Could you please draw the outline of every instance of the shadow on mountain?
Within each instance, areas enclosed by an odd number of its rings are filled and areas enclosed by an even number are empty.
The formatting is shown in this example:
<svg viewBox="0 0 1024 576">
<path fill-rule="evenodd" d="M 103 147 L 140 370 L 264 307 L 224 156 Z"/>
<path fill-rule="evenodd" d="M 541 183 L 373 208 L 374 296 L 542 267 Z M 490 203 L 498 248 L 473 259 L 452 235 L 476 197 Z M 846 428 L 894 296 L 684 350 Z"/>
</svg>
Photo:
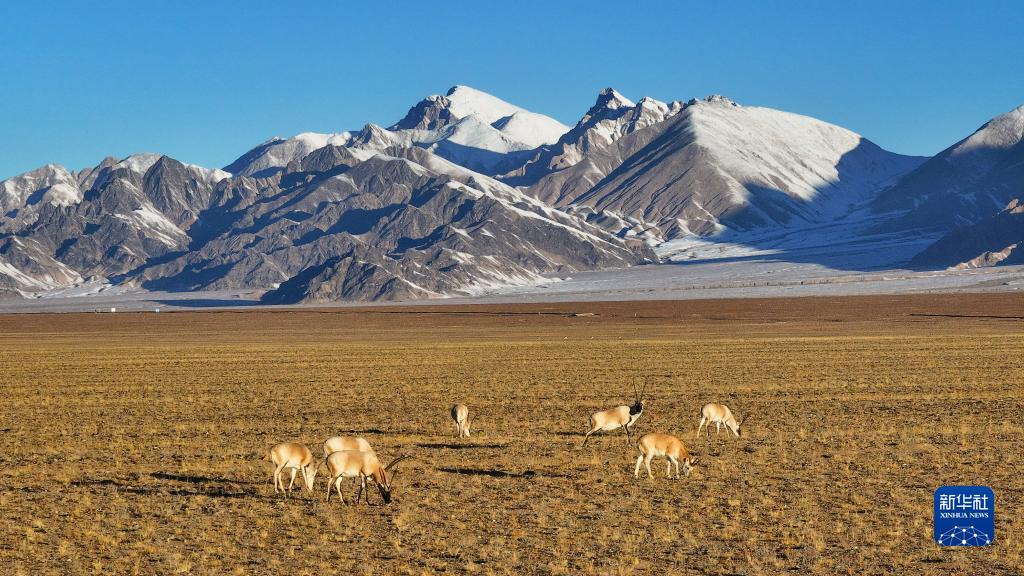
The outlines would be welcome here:
<svg viewBox="0 0 1024 576">
<path fill-rule="evenodd" d="M 899 210 L 904 212 L 898 224 L 905 226 L 929 227 L 947 232 L 979 221 L 1000 211 L 1012 200 L 1021 196 L 1024 191 L 1024 141 L 1018 137 L 1014 144 L 1008 146 L 1003 142 L 997 145 L 984 142 L 976 142 L 969 146 L 969 154 L 959 154 L 955 151 L 964 141 L 957 142 L 925 162 L 919 169 L 907 174 L 895 185 L 883 191 L 872 204 L 877 211 Z M 981 128 L 991 132 L 1008 132 L 1000 140 L 1013 133 L 1014 128 L 999 123 L 999 116 Z M 1014 129 L 1019 133 L 1019 125 Z"/>
<path fill-rule="evenodd" d="M 450 161 L 486 175 L 491 176 L 504 173 L 523 163 L 534 154 L 535 150 L 514 151 L 503 153 L 468 146 L 456 143 L 449 140 L 445 140 L 438 143 L 433 153 Z"/>
<path fill-rule="evenodd" d="M 390 219 L 405 206 L 401 204 L 392 204 L 376 209 L 353 208 L 342 212 L 338 220 L 326 230 L 314 230 L 304 235 L 295 241 L 294 246 L 302 246 L 312 242 L 321 237 L 342 233 L 347 233 L 351 235 L 359 235 L 367 233 L 383 220 Z"/>
<path fill-rule="evenodd" d="M 172 251 L 159 256 L 149 258 L 142 264 L 122 274 L 111 277 L 111 283 L 118 284 L 131 277 L 142 272 L 148 267 L 155 266 L 167 263 L 184 256 L 189 253 L 185 251 Z"/>
<path fill-rule="evenodd" d="M 818 188 L 813 199 L 805 200 L 790 195 L 780 189 L 756 184 L 745 184 L 749 196 L 748 203 L 720 217 L 720 221 L 731 230 L 718 235 L 702 237 L 714 252 L 714 244 L 722 244 L 723 258 L 707 256 L 708 249 L 701 250 L 704 255 L 691 261 L 683 259 L 671 262 L 680 265 L 714 262 L 781 262 L 814 264 L 838 270 L 867 272 L 906 267 L 910 260 L 938 238 L 939 234 L 933 230 L 891 227 L 905 212 L 871 212 L 869 207 L 873 199 L 889 188 L 851 201 L 840 197 L 843 191 L 831 185 Z M 866 170 L 862 160 L 880 148 L 863 137 L 857 147 L 844 154 L 836 166 L 840 182 Z M 765 253 L 729 256 L 731 245 Z M 908 165 L 913 169 L 913 161 L 908 156 Z"/>
</svg>

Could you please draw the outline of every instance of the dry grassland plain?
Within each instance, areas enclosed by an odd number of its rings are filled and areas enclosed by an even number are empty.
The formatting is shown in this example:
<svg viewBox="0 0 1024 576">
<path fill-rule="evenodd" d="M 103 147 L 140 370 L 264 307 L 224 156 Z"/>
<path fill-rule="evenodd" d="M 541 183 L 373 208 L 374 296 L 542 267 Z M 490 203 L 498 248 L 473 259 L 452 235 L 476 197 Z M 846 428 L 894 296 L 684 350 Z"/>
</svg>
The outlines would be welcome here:
<svg viewBox="0 0 1024 576">
<path fill-rule="evenodd" d="M 1024 563 L 1024 460 L 1024 298 L 995 294 L 312 310 L 0 316 L 3 409 L 0 413 L 0 572 L 7 574 L 330 574 L 334 573 L 703 574 L 1020 574 Z M 324 502 L 326 479 L 319 475 L 314 497 L 296 491 L 289 500 L 272 493 L 268 449 L 278 441 L 303 441 L 319 456 L 324 438 L 341 433 L 364 435 L 386 461 L 404 454 L 390 506 L 371 493 L 372 506 Z M 602 433 L 579 449 L 590 412 L 630 401 L 633 376 L 648 381 L 651 400 L 636 431 L 676 433 L 701 460 L 690 478 L 667 481 L 663 461 L 656 461 L 654 481 L 631 475 L 637 451 L 618 433 Z M 945 484 L 985 484 L 996 490 L 996 544 L 987 548 L 941 549 L 932 540 L 932 491 Z M 694 438 L 700 405 L 723 401 L 748 420 L 743 437 Z M 468 404 L 476 416 L 474 436 L 459 441 L 447 410 L 457 400 Z"/>
</svg>

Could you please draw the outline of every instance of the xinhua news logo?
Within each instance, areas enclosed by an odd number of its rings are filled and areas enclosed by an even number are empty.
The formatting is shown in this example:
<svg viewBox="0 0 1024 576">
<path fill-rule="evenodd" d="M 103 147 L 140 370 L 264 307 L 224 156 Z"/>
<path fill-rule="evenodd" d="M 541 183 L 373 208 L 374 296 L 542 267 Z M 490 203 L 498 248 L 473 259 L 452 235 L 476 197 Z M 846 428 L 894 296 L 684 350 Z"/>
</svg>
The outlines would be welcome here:
<svg viewBox="0 0 1024 576">
<path fill-rule="evenodd" d="M 995 504 L 994 493 L 991 488 L 984 486 L 944 486 L 937 489 L 934 494 L 934 538 L 940 546 L 987 546 L 994 542 L 994 512 Z"/>
</svg>

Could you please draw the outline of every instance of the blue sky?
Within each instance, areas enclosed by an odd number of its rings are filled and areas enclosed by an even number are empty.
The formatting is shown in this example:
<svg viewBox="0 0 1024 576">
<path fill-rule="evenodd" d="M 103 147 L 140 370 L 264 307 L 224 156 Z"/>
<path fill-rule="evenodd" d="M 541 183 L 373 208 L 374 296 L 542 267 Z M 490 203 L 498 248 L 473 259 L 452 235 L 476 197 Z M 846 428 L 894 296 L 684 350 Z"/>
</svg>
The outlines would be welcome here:
<svg viewBox="0 0 1024 576">
<path fill-rule="evenodd" d="M 77 170 L 104 158 L 151 150 L 210 167 L 222 166 L 270 136 L 357 129 L 368 122 L 386 125 L 399 119 L 420 98 L 463 83 L 572 125 L 592 103 L 601 87 L 612 86 L 631 98 L 686 99 L 720 92 L 743 104 L 769 106 L 812 116 L 853 129 L 892 151 L 931 155 L 970 133 L 988 119 L 1024 103 L 1024 2 L 868 2 L 733 1 L 725 2 L 340 2 L 122 2 L 25 2 L 0 5 L 0 179 L 55 161 Z"/>
</svg>

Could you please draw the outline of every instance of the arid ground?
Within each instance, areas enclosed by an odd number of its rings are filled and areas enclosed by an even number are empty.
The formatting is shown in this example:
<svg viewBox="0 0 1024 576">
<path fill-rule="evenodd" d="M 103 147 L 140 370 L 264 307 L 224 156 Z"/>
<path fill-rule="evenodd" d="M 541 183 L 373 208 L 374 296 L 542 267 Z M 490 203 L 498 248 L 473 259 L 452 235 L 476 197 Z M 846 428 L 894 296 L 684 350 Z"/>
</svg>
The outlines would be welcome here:
<svg viewBox="0 0 1024 576">
<path fill-rule="evenodd" d="M 1024 297 L 1012 294 L 782 299 L 274 311 L 21 315 L 0 316 L 0 572 L 7 574 L 331 574 L 335 573 L 704 574 L 1012 574 L 1024 570 L 1024 354 Z M 303 441 L 319 455 L 324 438 L 341 433 L 365 435 L 386 461 L 401 454 L 415 458 L 400 464 L 393 503 L 384 507 L 374 491 L 371 506 L 323 502 L 326 480 L 318 476 L 315 496 L 296 491 L 290 499 L 272 494 L 266 453 L 277 441 Z M 676 433 L 700 460 L 689 479 L 667 480 L 659 460 L 654 481 L 632 478 L 636 450 L 618 433 L 602 434 L 580 449 L 588 413 L 631 400 L 631 378 L 647 382 L 650 401 L 636 431 Z M 944 484 L 989 484 L 996 493 L 996 543 L 989 548 L 941 549 L 932 541 L 932 491 Z M 743 437 L 694 438 L 701 404 L 722 401 L 747 420 Z M 447 410 L 454 401 L 466 402 L 477 416 L 473 438 L 457 440 Z"/>
</svg>

